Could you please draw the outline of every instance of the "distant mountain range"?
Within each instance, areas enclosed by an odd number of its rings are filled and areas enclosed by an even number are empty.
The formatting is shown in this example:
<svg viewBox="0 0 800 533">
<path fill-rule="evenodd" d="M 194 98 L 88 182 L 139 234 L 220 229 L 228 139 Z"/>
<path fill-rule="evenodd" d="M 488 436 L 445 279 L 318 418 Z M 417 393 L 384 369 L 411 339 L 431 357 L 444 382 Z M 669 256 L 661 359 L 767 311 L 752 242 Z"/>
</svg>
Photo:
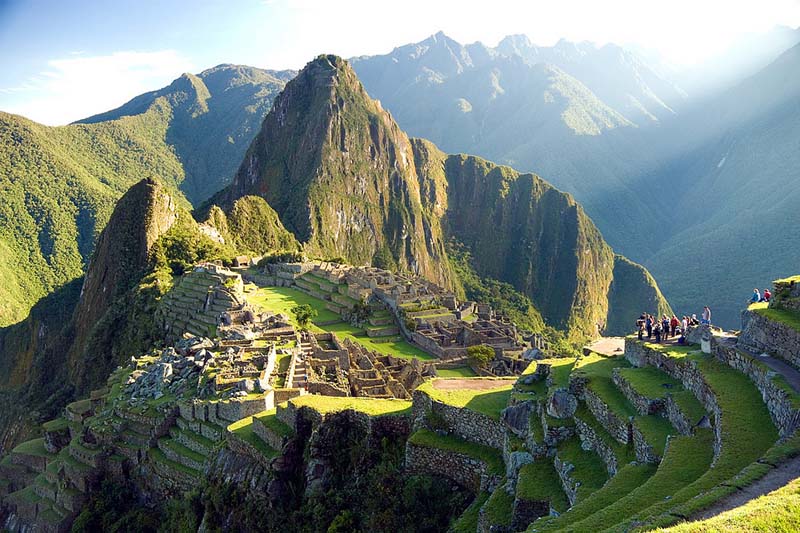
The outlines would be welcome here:
<svg viewBox="0 0 800 533">
<path fill-rule="evenodd" d="M 738 78 L 722 64 L 705 68 L 719 75 L 719 84 L 700 83 L 698 73 L 677 74 L 655 59 L 611 45 L 560 42 L 552 47 L 537 47 L 521 36 L 506 37 L 495 49 L 477 43 L 465 46 L 439 33 L 419 43 L 399 47 L 387 55 L 355 58 L 353 65 L 371 96 L 378 98 L 408 132 L 431 139 L 448 151 L 473 153 L 548 177 L 556 186 L 575 195 L 609 241 L 619 251 L 651 268 L 678 312 L 694 313 L 705 304 L 714 306 L 718 322 L 731 327 L 738 323 L 738 314 L 754 285 L 764 285 L 782 272 L 796 268 L 798 254 L 780 241 L 797 227 L 797 210 L 791 207 L 798 176 L 797 158 L 800 135 L 797 114 L 800 63 L 796 57 L 800 31 L 779 27 L 771 33 L 747 40 L 748 52 L 737 58 L 738 71 L 753 73 L 749 79 Z M 682 90 L 680 81 L 689 84 L 694 92 Z"/>
<path fill-rule="evenodd" d="M 765 283 L 797 262 L 789 247 L 772 247 L 768 263 L 741 251 L 740 243 L 755 250 L 791 233 L 794 211 L 790 210 L 798 133 L 792 121 L 796 54 L 789 54 L 764 72 L 758 71 L 799 40 L 798 30 L 783 28 L 742 42 L 725 61 L 702 67 L 717 84 L 701 84 L 698 73 L 676 73 L 656 57 L 614 45 L 560 42 L 551 47 L 538 47 L 523 36 L 508 36 L 492 49 L 479 43 L 462 45 L 440 33 L 418 43 L 403 46 L 384 56 L 353 58 L 352 65 L 371 96 L 376 97 L 410 135 L 432 140 L 447 153 L 471 153 L 547 177 L 557 187 L 573 194 L 616 250 L 651 267 L 679 311 L 690 312 L 707 299 L 723 323 L 733 325 L 741 305 L 739 294 L 716 294 L 714 280 L 690 273 L 698 262 L 708 266 L 701 272 L 729 277 L 737 293 Z M 115 199 L 141 176 L 159 176 L 180 201 L 199 205 L 231 181 L 272 102 L 295 72 L 263 70 L 245 66 L 221 65 L 196 75 L 183 74 L 168 87 L 139 96 L 117 109 L 59 128 L 48 128 L 14 115 L 0 114 L 0 160 L 7 162 L 0 179 L 6 193 L 0 211 L 0 295 L 7 304 L 0 311 L 0 325 L 19 321 L 36 300 L 81 274 Z M 734 64 L 755 77 L 745 83 L 723 64 Z M 783 192 L 770 202 L 776 186 Z"/>
</svg>

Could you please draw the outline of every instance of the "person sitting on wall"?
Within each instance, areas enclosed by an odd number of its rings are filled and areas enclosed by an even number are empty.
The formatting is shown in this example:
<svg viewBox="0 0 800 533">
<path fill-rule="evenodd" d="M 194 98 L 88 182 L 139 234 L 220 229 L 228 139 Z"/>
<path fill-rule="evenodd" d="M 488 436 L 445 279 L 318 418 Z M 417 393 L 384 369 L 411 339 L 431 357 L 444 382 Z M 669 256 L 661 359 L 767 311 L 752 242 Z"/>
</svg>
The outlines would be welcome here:
<svg viewBox="0 0 800 533">
<path fill-rule="evenodd" d="M 750 300 L 751 303 L 756 303 L 760 301 L 761 301 L 761 296 L 757 288 L 754 288 L 754 290 Z"/>
<path fill-rule="evenodd" d="M 762 301 L 769 303 L 769 302 L 771 298 L 771 291 L 767 288 L 765 288 L 762 295 Z"/>
<path fill-rule="evenodd" d="M 699 324 L 699 322 L 696 316 L 696 314 L 692 314 L 692 316 L 689 323 L 691 324 L 689 325 L 695 326 Z"/>
</svg>

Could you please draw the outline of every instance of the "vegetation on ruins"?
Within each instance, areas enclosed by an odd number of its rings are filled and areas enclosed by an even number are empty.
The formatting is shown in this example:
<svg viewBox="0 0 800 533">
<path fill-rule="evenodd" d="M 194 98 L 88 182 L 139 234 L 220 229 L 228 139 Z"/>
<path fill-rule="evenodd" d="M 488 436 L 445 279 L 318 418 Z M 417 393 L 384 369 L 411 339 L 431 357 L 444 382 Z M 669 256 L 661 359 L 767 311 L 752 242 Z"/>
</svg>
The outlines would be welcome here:
<svg viewBox="0 0 800 533">
<path fill-rule="evenodd" d="M 302 304 L 293 307 L 291 310 L 292 314 L 301 330 L 307 330 L 311 321 L 317 316 L 317 311 L 307 304 Z"/>
<path fill-rule="evenodd" d="M 489 362 L 494 359 L 495 355 L 494 349 L 492 347 L 485 345 L 468 346 L 467 351 L 469 365 L 478 368 L 482 368 L 488 365 Z"/>
</svg>

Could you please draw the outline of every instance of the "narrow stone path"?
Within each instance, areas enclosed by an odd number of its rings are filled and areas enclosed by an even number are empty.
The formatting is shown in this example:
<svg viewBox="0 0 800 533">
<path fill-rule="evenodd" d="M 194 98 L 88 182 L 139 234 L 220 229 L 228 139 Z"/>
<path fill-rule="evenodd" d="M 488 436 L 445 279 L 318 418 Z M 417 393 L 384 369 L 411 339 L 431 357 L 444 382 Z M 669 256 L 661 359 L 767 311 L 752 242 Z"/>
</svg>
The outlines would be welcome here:
<svg viewBox="0 0 800 533">
<path fill-rule="evenodd" d="M 718 515 L 729 510 L 739 507 L 754 499 L 778 489 L 800 476 L 800 457 L 795 457 L 773 469 L 757 481 L 718 501 L 710 507 L 690 517 L 688 521 L 704 520 Z"/>
<path fill-rule="evenodd" d="M 737 348 L 753 356 L 777 373 L 782 375 L 794 390 L 795 392 L 800 393 L 800 371 L 782 359 L 774 357 L 767 353 L 749 347 L 745 347 L 737 344 Z"/>
</svg>

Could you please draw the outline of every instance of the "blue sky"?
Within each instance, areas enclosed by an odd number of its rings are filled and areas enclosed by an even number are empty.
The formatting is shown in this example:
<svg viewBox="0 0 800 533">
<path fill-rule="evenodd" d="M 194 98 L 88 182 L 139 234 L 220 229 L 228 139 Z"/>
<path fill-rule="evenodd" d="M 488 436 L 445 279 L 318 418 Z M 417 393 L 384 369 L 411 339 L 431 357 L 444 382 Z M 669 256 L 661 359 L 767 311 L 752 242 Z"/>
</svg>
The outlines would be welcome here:
<svg viewBox="0 0 800 533">
<path fill-rule="evenodd" d="M 421 40 L 439 30 L 462 42 L 481 41 L 492 46 L 506 34 L 525 33 L 537 44 L 548 45 L 560 38 L 635 44 L 657 49 L 673 63 L 691 63 L 718 52 L 741 33 L 765 30 L 777 24 L 800 27 L 800 0 L 725 1 L 721 0 L 674 0 L 670 1 L 608 0 L 603 2 L 576 0 L 543 1 L 499 0 L 484 1 L 460 0 L 340 0 L 336 1 L 308 0 L 162 1 L 0 0 L 0 110 L 17 113 L 50 125 L 61 124 L 116 107 L 137 94 L 165 86 L 184 71 L 197 72 L 220 63 L 239 63 L 265 68 L 300 68 L 318 53 L 334 53 L 347 57 L 388 52 L 395 46 Z"/>
</svg>

